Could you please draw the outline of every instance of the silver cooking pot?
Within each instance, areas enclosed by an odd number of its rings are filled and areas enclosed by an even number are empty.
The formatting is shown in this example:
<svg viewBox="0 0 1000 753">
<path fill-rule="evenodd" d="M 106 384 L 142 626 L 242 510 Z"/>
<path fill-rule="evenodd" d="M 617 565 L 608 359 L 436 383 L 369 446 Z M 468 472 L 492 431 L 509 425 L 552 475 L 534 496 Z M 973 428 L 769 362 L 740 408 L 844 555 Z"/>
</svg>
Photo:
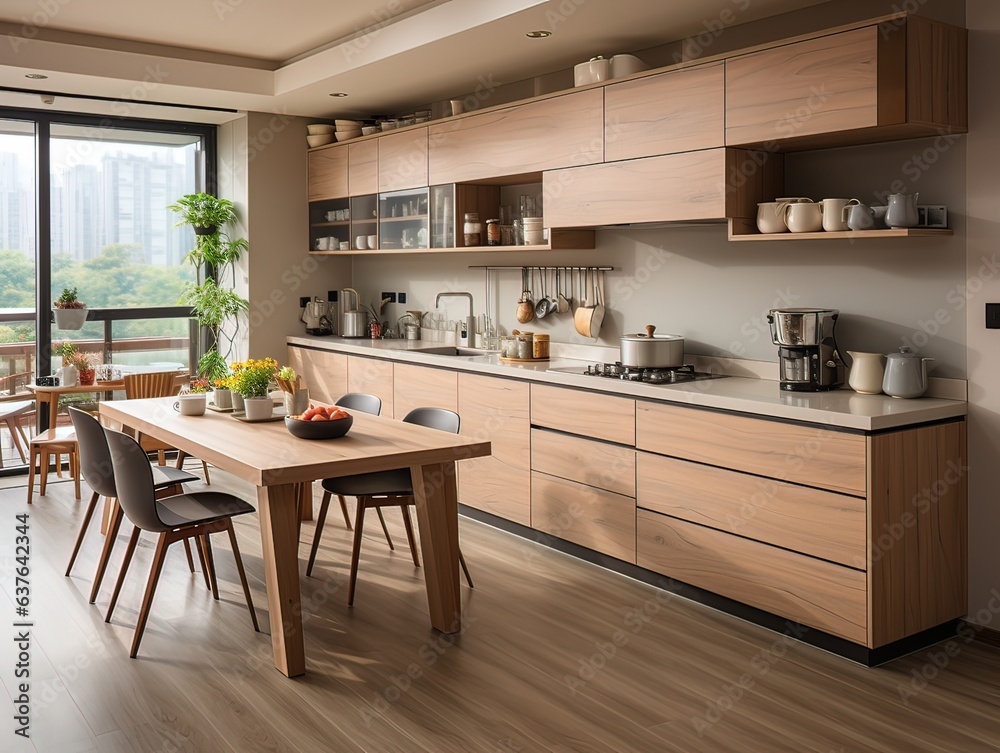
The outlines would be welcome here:
<svg viewBox="0 0 1000 753">
<path fill-rule="evenodd" d="M 836 321 L 839 316 L 839 310 L 811 308 L 790 308 L 788 309 L 772 309 L 768 314 L 773 344 L 781 346 L 813 346 L 821 344 L 825 338 L 832 337 Z"/>
<path fill-rule="evenodd" d="M 685 342 L 682 336 L 655 334 L 655 325 L 646 325 L 646 333 L 622 335 L 620 339 L 620 359 L 623 366 L 634 368 L 671 368 L 683 366 Z"/>
</svg>

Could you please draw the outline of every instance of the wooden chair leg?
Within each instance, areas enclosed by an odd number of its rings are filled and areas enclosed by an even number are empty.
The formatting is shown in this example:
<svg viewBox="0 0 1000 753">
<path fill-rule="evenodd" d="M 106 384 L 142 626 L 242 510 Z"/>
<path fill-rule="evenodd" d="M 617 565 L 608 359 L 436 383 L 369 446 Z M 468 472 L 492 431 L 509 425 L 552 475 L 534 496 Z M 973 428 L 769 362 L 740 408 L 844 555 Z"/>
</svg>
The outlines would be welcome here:
<svg viewBox="0 0 1000 753">
<path fill-rule="evenodd" d="M 200 537 L 203 543 L 207 565 L 210 577 L 213 598 L 217 601 L 220 599 L 219 595 L 216 572 L 214 562 L 214 558 L 209 535 L 208 533 Z"/>
<path fill-rule="evenodd" d="M 363 535 L 363 526 L 366 506 L 364 497 L 358 497 L 357 502 L 353 547 L 350 569 L 348 599 L 348 606 L 353 606 L 356 587 L 357 576 L 360 552 Z"/>
<path fill-rule="evenodd" d="M 390 550 L 394 551 L 394 545 L 386 525 L 381 508 L 376 506 L 376 511 L 385 537 L 389 546 Z M 360 497 L 359 499 L 359 505 L 360 503 Z"/>
<path fill-rule="evenodd" d="M 342 495 L 338 495 L 339 502 L 344 519 L 347 530 L 353 530 L 352 525 L 348 511 L 345 497 Z"/>
<path fill-rule="evenodd" d="M 306 572 L 307 577 L 311 576 L 318 550 L 318 548 L 325 523 L 330 503 L 331 495 L 329 492 L 324 492 L 318 516 Z"/>
<path fill-rule="evenodd" d="M 110 622 L 114 610 L 123 584 L 137 545 L 140 534 L 140 529 L 136 526 L 134 526 L 128 545 L 119 575 L 105 617 L 105 622 Z"/>
<path fill-rule="evenodd" d="M 62 455 L 59 451 L 54 454 L 54 461 L 55 471 L 57 478 L 62 478 Z"/>
<path fill-rule="evenodd" d="M 9 419 L 7 423 L 10 433 L 13 445 L 17 450 L 21 459 L 22 463 L 27 463 L 24 448 L 24 444 L 28 443 L 26 439 L 23 445 L 21 440 L 24 436 L 20 422 L 15 419 Z"/>
<path fill-rule="evenodd" d="M 247 579 L 234 528 L 231 519 L 227 519 L 227 529 L 241 582 L 254 628 L 256 632 L 260 632 L 258 623 Z"/>
<path fill-rule="evenodd" d="M 165 450 L 157 450 L 157 461 L 159 466 L 166 466 L 166 459 Z"/>
<path fill-rule="evenodd" d="M 72 466 L 71 472 L 74 480 L 75 492 L 75 498 L 80 501 L 81 497 L 81 478 L 79 454 L 78 450 L 74 450 L 70 455 Z"/>
<path fill-rule="evenodd" d="M 209 571 L 206 561 L 203 548 L 200 539 L 196 537 L 195 542 L 195 548 L 197 552 L 206 587 L 207 589 L 211 590 L 211 583 Z"/>
<path fill-rule="evenodd" d="M 402 515 L 404 527 L 411 554 L 412 559 L 415 566 L 419 567 L 420 563 L 416 547 L 415 540 L 409 508 L 407 505 L 402 505 L 400 508 Z"/>
<path fill-rule="evenodd" d="M 474 589 L 474 585 L 462 551 L 459 548 L 459 562 L 464 574 L 470 589 Z"/>
<path fill-rule="evenodd" d="M 111 516 L 105 536 L 105 540 L 89 598 L 89 603 L 95 603 L 100 588 L 108 565 L 110 561 L 111 555 L 124 515 L 120 505 L 116 498 L 107 501 L 111 507 Z"/>
<path fill-rule="evenodd" d="M 183 469 L 184 460 L 186 459 L 187 455 L 184 451 L 178 449 L 177 459 L 175 464 L 175 468 L 179 470 Z"/>
<path fill-rule="evenodd" d="M 35 472 L 36 462 L 39 462 L 39 455 L 35 448 L 31 446 L 30 451 L 29 476 L 27 502 L 31 506 L 34 487 L 36 470 Z"/>
<path fill-rule="evenodd" d="M 97 492 L 93 492 L 88 505 L 69 560 L 65 575 L 70 576 L 73 566 L 77 557 L 87 530 L 89 526 L 98 501 L 100 496 Z"/>
<path fill-rule="evenodd" d="M 44 447 L 41 452 L 40 474 L 39 483 L 39 492 L 40 496 L 45 496 L 47 479 L 49 471 L 49 459 L 50 454 Z"/>
<path fill-rule="evenodd" d="M 209 472 L 209 466 L 206 461 L 202 460 L 202 464 L 205 477 L 205 481 L 206 485 L 211 485 L 211 480 Z"/>
<path fill-rule="evenodd" d="M 186 537 L 183 541 L 183 544 L 190 572 L 193 573 L 195 572 L 195 568 L 189 541 Z"/>
<path fill-rule="evenodd" d="M 130 658 L 136 657 L 140 643 L 148 618 L 153 598 L 160 574 L 162 570 L 169 543 L 166 533 L 161 533 L 158 540 L 148 581 L 139 614 L 130 654 Z"/>
</svg>

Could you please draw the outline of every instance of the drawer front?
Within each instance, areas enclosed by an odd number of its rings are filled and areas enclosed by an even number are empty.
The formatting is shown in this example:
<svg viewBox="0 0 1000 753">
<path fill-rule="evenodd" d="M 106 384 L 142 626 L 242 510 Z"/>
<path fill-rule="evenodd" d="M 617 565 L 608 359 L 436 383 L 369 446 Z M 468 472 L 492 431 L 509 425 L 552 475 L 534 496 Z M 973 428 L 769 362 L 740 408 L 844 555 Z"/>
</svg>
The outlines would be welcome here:
<svg viewBox="0 0 1000 753">
<path fill-rule="evenodd" d="M 725 71 L 722 62 L 611 85 L 605 87 L 605 161 L 610 161 L 659 155 L 725 146 Z"/>
<path fill-rule="evenodd" d="M 545 385 L 531 384 L 531 423 L 535 425 L 579 435 L 590 438 L 603 440 L 631 446 L 635 444 L 635 401 L 631 399 Z"/>
<path fill-rule="evenodd" d="M 866 569 L 866 499 L 786 483 L 770 479 L 645 453 L 637 453 L 637 506 L 653 511 L 862 570 Z"/>
<path fill-rule="evenodd" d="M 867 643 L 866 573 L 862 572 L 640 509 L 637 513 L 637 564 L 683 582 L 822 630 L 862 645 Z"/>
<path fill-rule="evenodd" d="M 288 350 L 289 365 L 300 375 L 305 386 L 309 391 L 311 398 L 324 403 L 332 404 L 348 391 L 348 365 L 347 356 L 343 354 L 290 346 Z"/>
<path fill-rule="evenodd" d="M 428 128 L 420 128 L 415 130 L 381 136 L 377 139 L 378 147 L 378 191 L 384 192 L 428 186 Z"/>
<path fill-rule="evenodd" d="M 381 416 L 390 418 L 394 416 L 393 395 L 393 362 L 348 355 L 348 391 L 372 394 L 382 399 Z"/>
<path fill-rule="evenodd" d="M 866 439 L 864 435 L 832 431 L 810 426 L 764 420 L 738 415 L 639 401 L 636 411 L 636 436 L 639 449 L 680 458 L 858 496 L 866 496 Z"/>
<path fill-rule="evenodd" d="M 328 199 L 343 198 L 349 196 L 348 167 L 348 150 L 346 145 L 332 147 L 308 153 L 308 197 L 310 201 Z"/>
<path fill-rule="evenodd" d="M 629 223 L 721 219 L 727 217 L 727 201 L 732 192 L 727 187 L 727 155 L 725 149 L 720 148 L 544 172 L 545 222 L 551 227 L 585 227 Z"/>
<path fill-rule="evenodd" d="M 531 526 L 536 529 L 625 561 L 635 564 L 636 511 L 635 499 L 549 476 L 533 471 L 531 475 Z"/>
<path fill-rule="evenodd" d="M 533 428 L 531 432 L 531 466 L 532 470 L 631 497 L 636 496 L 636 454 L 634 450 L 600 442 Z"/>
<path fill-rule="evenodd" d="M 421 407 L 432 407 L 441 408 L 458 412 L 458 403 L 457 372 L 407 364 L 395 363 L 393 371 L 393 417 L 398 420 L 403 418 L 413 409 Z"/>
<path fill-rule="evenodd" d="M 378 193 L 378 155 L 379 145 L 377 139 L 355 144 L 349 144 L 349 178 L 348 183 L 351 197 Z"/>
<path fill-rule="evenodd" d="M 529 385 L 523 382 L 460 372 L 458 376 L 461 434 L 491 442 L 492 454 L 488 457 L 471 459 L 462 462 L 459 478 L 459 502 L 526 526 L 530 526 L 530 452 Z"/>
<path fill-rule="evenodd" d="M 539 172 L 548 169 L 601 162 L 604 158 L 603 143 L 603 90 L 595 89 L 480 114 L 432 126 L 430 130 L 430 152 L 429 163 L 430 181 L 433 185 Z"/>
<path fill-rule="evenodd" d="M 873 26 L 781 46 L 726 60 L 726 143 L 730 145 L 753 144 L 796 137 L 878 126 L 878 27 Z"/>
</svg>

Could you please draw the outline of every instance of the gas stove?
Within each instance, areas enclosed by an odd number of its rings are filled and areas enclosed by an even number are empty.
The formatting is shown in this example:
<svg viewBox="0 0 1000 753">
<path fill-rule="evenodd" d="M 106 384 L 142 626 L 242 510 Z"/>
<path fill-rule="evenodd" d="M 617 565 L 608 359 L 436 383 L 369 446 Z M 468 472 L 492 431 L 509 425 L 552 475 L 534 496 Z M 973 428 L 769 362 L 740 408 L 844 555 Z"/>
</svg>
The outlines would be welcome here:
<svg viewBox="0 0 1000 753">
<path fill-rule="evenodd" d="M 620 362 L 591 364 L 584 368 L 568 368 L 548 369 L 554 372 L 570 373 L 651 384 L 659 384 L 670 385 L 719 378 L 725 375 L 696 371 L 693 365 L 687 365 L 671 368 L 639 368 L 623 366 Z"/>
</svg>

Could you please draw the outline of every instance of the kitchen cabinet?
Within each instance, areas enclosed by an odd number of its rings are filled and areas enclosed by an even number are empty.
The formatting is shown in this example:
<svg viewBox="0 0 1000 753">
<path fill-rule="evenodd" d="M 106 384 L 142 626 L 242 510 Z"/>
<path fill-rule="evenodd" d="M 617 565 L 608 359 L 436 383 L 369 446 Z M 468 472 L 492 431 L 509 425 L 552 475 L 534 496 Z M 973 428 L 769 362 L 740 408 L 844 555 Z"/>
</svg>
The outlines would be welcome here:
<svg viewBox="0 0 1000 753">
<path fill-rule="evenodd" d="M 343 354 L 297 346 L 288 346 L 288 363 L 298 374 L 309 391 L 311 398 L 324 403 L 332 404 L 348 391 L 348 357 Z"/>
<path fill-rule="evenodd" d="M 622 495 L 532 471 L 531 478 L 531 525 L 535 529 L 633 564 L 636 560 L 636 516 L 635 499 Z"/>
<path fill-rule="evenodd" d="M 308 174 L 308 197 L 310 201 L 346 198 L 350 195 L 348 175 L 349 154 L 347 145 L 337 145 L 309 152 L 307 160 Z"/>
<path fill-rule="evenodd" d="M 348 188 L 351 196 L 356 196 L 379 193 L 378 169 L 378 162 L 379 144 L 378 140 L 369 140 L 356 143 L 348 143 Z"/>
<path fill-rule="evenodd" d="M 967 31 L 916 16 L 904 16 L 886 22 L 781 45 L 726 60 L 726 145 L 766 145 L 768 149 L 818 148 L 967 131 Z"/>
<path fill-rule="evenodd" d="M 428 128 L 423 128 L 406 130 L 399 133 L 388 133 L 375 140 L 378 145 L 378 192 L 390 192 L 421 187 L 429 185 L 428 176 Z M 445 183 L 453 181 L 432 181 L 436 183 Z"/>
<path fill-rule="evenodd" d="M 634 498 L 636 494 L 636 453 L 633 449 L 545 430 L 533 429 L 531 433 L 531 468 L 543 473 Z"/>
<path fill-rule="evenodd" d="M 616 161 L 725 146 L 725 67 L 723 61 L 712 64 L 645 77 L 607 86 L 605 90 L 605 161 Z"/>
<path fill-rule="evenodd" d="M 436 407 L 458 412 L 458 375 L 456 371 L 399 363 L 395 363 L 393 371 L 393 411 L 395 419 L 402 419 L 413 409 L 421 407 Z"/>
<path fill-rule="evenodd" d="M 465 117 L 429 126 L 429 180 L 431 184 L 451 183 L 535 174 L 543 170 L 602 162 L 604 158 L 603 90 L 595 88 Z"/>
<path fill-rule="evenodd" d="M 533 425 L 630 446 L 635 444 L 635 401 L 628 398 L 541 384 L 531 384 L 531 421 Z"/>
<path fill-rule="evenodd" d="M 382 400 L 381 417 L 394 418 L 394 366 L 391 361 L 348 355 L 347 360 L 348 392 L 367 393 L 378 397 Z"/>
<path fill-rule="evenodd" d="M 462 434 L 490 441 L 492 450 L 490 457 L 471 459 L 460 463 L 459 502 L 524 526 L 531 524 L 530 491 L 530 409 L 529 384 L 520 381 L 467 373 L 458 373 L 458 404 Z"/>
</svg>

